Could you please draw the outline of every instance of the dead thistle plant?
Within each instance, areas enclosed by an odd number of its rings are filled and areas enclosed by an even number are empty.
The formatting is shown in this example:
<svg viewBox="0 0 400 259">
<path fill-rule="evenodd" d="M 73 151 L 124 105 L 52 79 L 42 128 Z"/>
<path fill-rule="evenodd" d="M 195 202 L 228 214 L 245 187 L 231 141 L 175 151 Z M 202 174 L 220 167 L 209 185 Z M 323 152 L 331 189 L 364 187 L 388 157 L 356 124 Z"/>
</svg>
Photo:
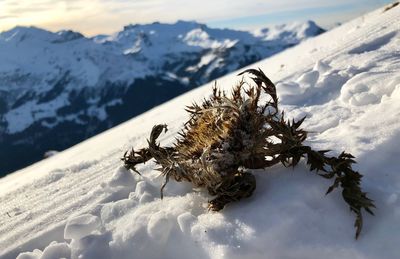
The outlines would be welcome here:
<svg viewBox="0 0 400 259">
<path fill-rule="evenodd" d="M 275 86 L 265 75 L 261 70 L 249 69 L 240 74 L 249 73 L 253 75 L 254 86 L 250 86 L 244 89 L 245 82 L 242 80 L 234 89 L 230 97 L 216 87 L 213 88 L 212 98 L 203 100 L 202 104 L 193 104 L 186 109 L 190 114 L 190 118 L 185 124 L 184 129 L 180 132 L 180 136 L 172 147 L 162 147 L 157 143 L 157 139 L 163 131 L 167 131 L 167 125 L 162 124 L 153 126 L 147 148 L 136 150 L 126 151 L 122 159 L 126 168 L 131 169 L 138 173 L 135 166 L 154 158 L 165 180 L 161 188 L 161 199 L 163 195 L 163 189 L 171 177 L 176 181 L 184 181 L 191 182 L 193 186 L 205 188 L 215 198 L 209 201 L 209 209 L 216 211 L 223 209 L 226 204 L 251 196 L 256 187 L 255 177 L 247 169 L 267 168 L 279 163 L 287 167 L 295 167 L 303 157 L 310 169 L 326 179 L 333 179 L 333 184 L 328 188 L 326 195 L 341 186 L 343 199 L 350 207 L 356 216 L 355 223 L 356 233 L 354 237 L 358 238 L 363 225 L 362 208 L 372 215 L 373 202 L 361 189 L 360 184 L 362 175 L 351 168 L 355 158 L 350 154 L 343 152 L 337 157 L 327 156 L 328 150 L 315 151 L 309 146 L 303 144 L 307 137 L 307 132 L 300 127 L 305 118 L 298 121 L 290 121 L 285 119 L 284 112 L 278 110 L 278 99 Z M 267 94 L 271 99 L 263 105 L 259 105 L 260 94 Z"/>
</svg>

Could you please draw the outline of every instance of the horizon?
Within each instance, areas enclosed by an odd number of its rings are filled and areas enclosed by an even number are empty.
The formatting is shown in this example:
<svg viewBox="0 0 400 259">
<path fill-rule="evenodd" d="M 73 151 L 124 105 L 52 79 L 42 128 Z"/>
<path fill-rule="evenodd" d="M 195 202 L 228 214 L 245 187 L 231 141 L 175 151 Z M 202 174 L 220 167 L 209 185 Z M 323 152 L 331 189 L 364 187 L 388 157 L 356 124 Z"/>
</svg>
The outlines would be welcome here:
<svg viewBox="0 0 400 259">
<path fill-rule="evenodd" d="M 182 0 L 174 0 L 169 5 L 159 0 L 139 0 L 130 2 L 123 0 L 113 0 L 107 2 L 103 0 L 91 0 L 87 1 L 75 0 L 70 1 L 60 0 L 40 0 L 32 1 L 0 0 L 0 9 L 5 10 L 0 17 L 0 32 L 9 30 L 18 26 L 28 27 L 32 26 L 51 31 L 71 30 L 79 32 L 88 37 L 103 34 L 110 34 L 120 31 L 124 26 L 132 24 L 148 24 L 156 22 L 172 24 L 180 20 L 202 23 L 212 28 L 243 30 L 254 30 L 260 28 L 297 21 L 301 22 L 311 20 L 324 29 L 329 29 L 337 25 L 362 15 L 393 1 L 385 0 L 339 0 L 334 4 L 329 1 L 299 0 L 294 7 L 290 0 L 285 0 L 278 4 L 271 1 L 263 1 L 251 0 L 246 3 L 230 3 L 226 0 L 213 1 L 209 0 L 204 0 L 200 3 L 192 1 L 186 2 L 182 7 Z"/>
</svg>

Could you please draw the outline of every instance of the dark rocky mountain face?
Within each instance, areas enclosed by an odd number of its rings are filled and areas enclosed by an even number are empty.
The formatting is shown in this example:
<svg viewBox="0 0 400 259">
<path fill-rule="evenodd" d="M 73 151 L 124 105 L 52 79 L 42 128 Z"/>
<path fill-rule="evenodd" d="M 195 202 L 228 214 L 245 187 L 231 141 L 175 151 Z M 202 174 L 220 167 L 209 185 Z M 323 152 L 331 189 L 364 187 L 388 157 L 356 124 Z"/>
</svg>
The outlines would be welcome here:
<svg viewBox="0 0 400 259">
<path fill-rule="evenodd" d="M 44 153 L 49 150 L 62 150 L 133 117 L 187 91 L 242 67 L 263 59 L 298 43 L 307 38 L 320 34 L 324 31 L 312 22 L 273 27 L 252 33 L 241 31 L 213 29 L 199 23 L 181 21 L 174 24 L 162 24 L 134 25 L 126 26 L 123 31 L 110 36 L 104 35 L 88 38 L 77 32 L 65 31 L 54 33 L 32 27 L 17 27 L 9 31 L 0 33 L 0 177 L 43 158 Z"/>
</svg>

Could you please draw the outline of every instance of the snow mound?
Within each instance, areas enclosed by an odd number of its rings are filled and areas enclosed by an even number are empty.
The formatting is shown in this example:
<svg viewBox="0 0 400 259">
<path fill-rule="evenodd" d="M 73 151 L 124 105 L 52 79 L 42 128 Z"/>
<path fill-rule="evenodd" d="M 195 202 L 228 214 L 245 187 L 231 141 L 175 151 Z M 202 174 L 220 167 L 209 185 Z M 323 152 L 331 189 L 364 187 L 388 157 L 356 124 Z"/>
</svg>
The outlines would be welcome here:
<svg viewBox="0 0 400 259">
<path fill-rule="evenodd" d="M 399 254 L 400 230 L 400 173 L 399 148 L 400 140 L 400 59 L 399 44 L 400 8 L 396 7 L 384 12 L 378 10 L 277 55 L 253 65 L 265 71 L 276 84 L 280 99 L 287 116 L 297 119 L 307 115 L 304 128 L 311 131 L 308 141 L 315 149 L 330 149 L 334 153 L 344 150 L 357 156 L 356 169 L 364 175 L 362 185 L 364 189 L 377 205 L 375 216 L 365 215 L 363 229 L 359 241 L 354 239 L 353 216 L 342 200 L 340 192 L 323 196 L 331 182 L 310 174 L 304 162 L 294 169 L 278 165 L 266 170 L 251 170 L 257 179 L 257 188 L 252 197 L 229 205 L 222 212 L 211 212 L 206 208 L 210 196 L 202 190 L 192 190 L 190 184 L 171 181 L 164 190 L 164 199 L 160 200 L 160 187 L 163 180 L 152 161 L 139 166 L 140 176 L 121 167 L 120 159 L 126 149 L 144 147 L 150 131 L 154 123 L 168 123 L 169 131 L 160 138 L 162 146 L 172 144 L 177 133 L 187 118 L 184 106 L 210 95 L 212 83 L 203 86 L 78 145 L 23 170 L 0 179 L 0 201 L 5 211 L 0 216 L 0 257 L 5 258 L 43 258 L 58 257 L 87 258 L 278 258 L 397 258 Z M 239 80 L 235 73 L 217 80 L 219 85 L 228 90 Z"/>
<path fill-rule="evenodd" d="M 43 251 L 43 252 L 38 249 L 36 249 L 32 252 L 28 252 L 22 253 L 16 257 L 18 258 L 16 259 L 46 259 L 67 258 L 71 258 L 71 250 L 68 244 L 64 243 L 51 242 Z"/>
<path fill-rule="evenodd" d="M 95 216 L 88 214 L 84 214 L 67 221 L 64 232 L 64 238 L 67 239 L 73 239 L 77 240 L 88 235 L 99 227 L 101 223 L 99 218 Z"/>
</svg>

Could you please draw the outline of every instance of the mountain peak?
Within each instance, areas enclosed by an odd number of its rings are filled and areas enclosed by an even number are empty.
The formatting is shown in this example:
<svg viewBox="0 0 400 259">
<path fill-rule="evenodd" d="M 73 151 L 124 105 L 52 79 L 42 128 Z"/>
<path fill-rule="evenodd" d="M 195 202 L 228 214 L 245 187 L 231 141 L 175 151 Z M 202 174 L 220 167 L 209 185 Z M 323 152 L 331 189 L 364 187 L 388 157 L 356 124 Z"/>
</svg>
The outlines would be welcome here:
<svg viewBox="0 0 400 259">
<path fill-rule="evenodd" d="M 55 33 L 60 37 L 55 41 L 60 42 L 65 42 L 74 40 L 82 38 L 84 38 L 84 34 L 83 36 L 81 33 L 70 30 L 62 30 Z"/>
<path fill-rule="evenodd" d="M 0 33 L 0 40 L 2 39 L 6 41 L 10 41 L 21 42 L 25 41 L 29 39 L 34 40 L 45 41 L 49 42 L 56 43 L 64 42 L 81 38 L 85 38 L 81 33 L 70 30 L 62 30 L 55 33 L 50 31 L 33 26 L 17 26 L 9 30 Z"/>
<path fill-rule="evenodd" d="M 274 40 L 285 40 L 286 42 L 295 44 L 298 43 L 298 40 L 302 40 L 313 35 L 317 35 L 326 31 L 320 27 L 313 21 L 308 20 L 306 21 L 301 21 L 291 22 L 284 24 L 273 25 L 265 28 L 258 29 L 252 32 L 256 37 L 259 37 L 269 41 Z"/>
<path fill-rule="evenodd" d="M 15 40 L 18 41 L 22 41 L 28 38 L 49 38 L 52 33 L 46 30 L 33 26 L 17 26 L 7 31 L 1 32 L 0 35 L 0 39 L 3 39 L 7 41 Z"/>
<path fill-rule="evenodd" d="M 158 21 L 151 23 L 139 24 L 141 23 L 134 24 L 130 24 L 123 27 L 123 32 L 135 30 L 141 30 L 146 31 L 154 29 L 158 30 L 166 28 L 174 28 L 187 29 L 191 29 L 201 27 L 201 28 L 208 27 L 204 24 L 193 21 L 177 20 L 175 23 L 170 23 L 158 22 Z"/>
</svg>

